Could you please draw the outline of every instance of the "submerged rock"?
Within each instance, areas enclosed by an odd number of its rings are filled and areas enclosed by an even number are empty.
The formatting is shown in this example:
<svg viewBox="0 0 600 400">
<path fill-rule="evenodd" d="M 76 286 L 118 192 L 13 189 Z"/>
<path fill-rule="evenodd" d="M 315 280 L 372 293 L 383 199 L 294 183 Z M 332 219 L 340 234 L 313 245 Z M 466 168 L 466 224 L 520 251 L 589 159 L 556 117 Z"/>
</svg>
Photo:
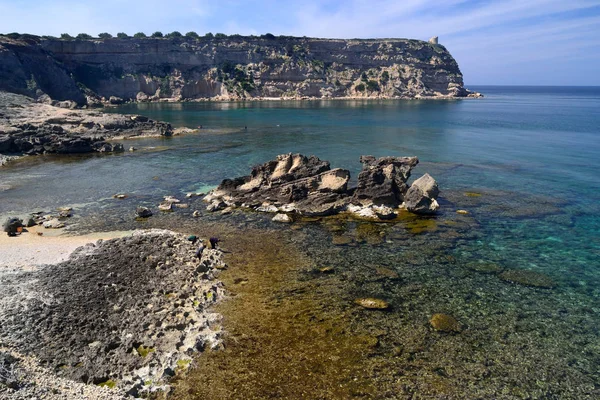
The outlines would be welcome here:
<svg viewBox="0 0 600 400">
<path fill-rule="evenodd" d="M 136 215 L 140 218 L 147 218 L 153 215 L 152 211 L 148 208 L 139 206 L 136 210 Z"/>
<path fill-rule="evenodd" d="M 382 310 L 389 309 L 390 307 L 389 303 L 381 299 L 373 298 L 360 298 L 353 301 L 357 304 L 367 309 L 377 309 Z"/>
<path fill-rule="evenodd" d="M 158 205 L 159 210 L 162 211 L 172 211 L 172 207 L 173 203 L 166 201 L 164 201 Z"/>
<path fill-rule="evenodd" d="M 501 279 L 510 282 L 526 286 L 542 288 L 551 288 L 555 287 L 555 282 L 548 276 L 542 273 L 537 272 L 529 270 L 519 270 L 511 269 L 503 272 L 499 275 Z"/>
<path fill-rule="evenodd" d="M 455 318 L 450 315 L 440 313 L 436 313 L 431 317 L 430 321 L 429 321 L 434 330 L 444 332 L 453 333 L 457 333 L 462 330 L 461 326 Z"/>
<path fill-rule="evenodd" d="M 469 269 L 477 272 L 494 274 L 495 273 L 499 273 L 503 271 L 503 268 L 497 264 L 492 262 L 472 262 L 465 265 Z"/>
</svg>

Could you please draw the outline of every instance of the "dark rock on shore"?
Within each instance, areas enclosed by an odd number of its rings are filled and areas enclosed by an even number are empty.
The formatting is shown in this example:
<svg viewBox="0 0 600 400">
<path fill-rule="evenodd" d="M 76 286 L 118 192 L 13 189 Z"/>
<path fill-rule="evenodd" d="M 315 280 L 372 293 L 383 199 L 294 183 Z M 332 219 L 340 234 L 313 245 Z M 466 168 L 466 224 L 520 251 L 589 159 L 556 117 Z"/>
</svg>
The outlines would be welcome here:
<svg viewBox="0 0 600 400">
<path fill-rule="evenodd" d="M 3 288 L 0 300 L 0 343 L 21 353 L 35 356 L 58 376 L 90 384 L 110 384 L 134 394 L 164 385 L 172 374 L 197 351 L 218 345 L 220 341 L 219 315 L 209 313 L 206 309 L 223 295 L 222 284 L 215 279 L 216 270 L 224 266 L 221 250 L 205 249 L 200 261 L 195 255 L 195 246 L 182 235 L 167 231 L 135 231 L 131 236 L 90 244 L 76 250 L 68 261 L 55 265 L 46 266 L 37 271 L 5 275 L 0 275 L 0 284 Z"/>
<path fill-rule="evenodd" d="M 97 111 L 76 110 L 52 106 L 48 104 L 43 104 L 21 95 L 0 92 L 0 153 L 20 153 L 30 155 L 52 153 L 67 154 L 76 153 L 124 151 L 122 144 L 106 141 L 114 138 L 145 136 L 170 136 L 174 133 L 170 124 L 154 121 L 144 117 L 102 113 Z"/>
<path fill-rule="evenodd" d="M 362 156 L 363 169 L 358 178 L 358 187 L 349 189 L 350 171 L 343 169 L 331 169 L 329 162 L 321 160 L 314 156 L 307 157 L 303 155 L 290 153 L 253 168 L 249 176 L 223 180 L 217 189 L 213 190 L 203 199 L 209 203 L 207 210 L 214 211 L 229 207 L 246 207 L 265 212 L 297 212 L 306 216 L 321 216 L 332 215 L 345 210 L 366 218 L 393 219 L 396 215 L 392 209 L 402 204 L 410 190 L 407 183 L 411 171 L 418 163 L 417 157 L 384 157 L 377 159 L 372 156 Z M 430 176 L 419 179 L 411 199 L 419 206 L 411 207 L 411 211 L 418 213 L 432 213 L 437 206 L 435 199 L 439 192 L 437 184 Z"/>
</svg>

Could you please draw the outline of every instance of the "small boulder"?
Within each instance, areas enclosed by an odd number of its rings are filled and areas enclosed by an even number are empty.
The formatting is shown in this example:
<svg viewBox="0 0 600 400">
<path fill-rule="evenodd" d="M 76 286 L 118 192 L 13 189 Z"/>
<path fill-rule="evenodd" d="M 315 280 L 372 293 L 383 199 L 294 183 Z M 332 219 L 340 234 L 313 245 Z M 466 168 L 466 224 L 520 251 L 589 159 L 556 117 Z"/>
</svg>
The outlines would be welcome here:
<svg viewBox="0 0 600 400">
<path fill-rule="evenodd" d="M 135 122 L 148 122 L 149 120 L 149 118 L 145 116 L 137 115 L 135 115 L 131 117 L 131 120 Z"/>
<path fill-rule="evenodd" d="M 406 194 L 405 199 L 405 206 L 410 211 L 417 214 L 430 214 L 434 213 L 439 209 L 439 205 L 436 200 L 439 193 L 438 185 L 434 178 L 427 174 L 425 174 L 411 185 Z"/>
<path fill-rule="evenodd" d="M 506 281 L 526 286 L 542 288 L 553 288 L 555 285 L 554 281 L 548 276 L 542 273 L 536 272 L 537 271 L 525 270 L 510 269 L 503 272 L 499 275 L 500 278 Z"/>
<path fill-rule="evenodd" d="M 9 236 L 14 236 L 20 230 L 18 229 L 23 227 L 23 222 L 21 219 L 12 217 L 14 218 L 11 218 L 7 219 L 3 225 L 4 232 L 8 233 Z"/>
<path fill-rule="evenodd" d="M 112 196 L 113 198 L 118 199 L 126 199 L 127 197 L 127 195 L 123 194 L 116 194 Z"/>
<path fill-rule="evenodd" d="M 160 203 L 158 207 L 160 211 L 172 211 L 172 203 L 170 202 L 165 201 L 165 202 Z"/>
<path fill-rule="evenodd" d="M 165 196 L 164 199 L 165 202 L 174 203 L 180 203 L 180 200 L 172 196 Z"/>
<path fill-rule="evenodd" d="M 288 223 L 292 222 L 292 220 L 287 214 L 279 213 L 272 218 L 272 221 L 277 222 Z"/>
<path fill-rule="evenodd" d="M 434 330 L 443 332 L 452 333 L 457 333 L 462 330 L 460 325 L 458 321 L 453 317 L 449 315 L 441 313 L 436 313 L 431 317 L 430 321 L 429 321 Z"/>
<path fill-rule="evenodd" d="M 201 216 L 201 213 L 197 210 L 195 210 L 192 215 L 195 218 L 197 218 Z"/>
<path fill-rule="evenodd" d="M 136 215 L 140 218 L 147 218 L 153 215 L 152 211 L 146 207 L 141 207 L 141 206 L 136 208 Z"/>
<path fill-rule="evenodd" d="M 213 212 L 225 209 L 228 206 L 223 201 L 219 200 L 215 200 L 209 204 L 206 209 L 207 209 L 207 211 Z"/>
<path fill-rule="evenodd" d="M 360 298 L 355 300 L 355 303 L 367 309 L 371 309 L 384 310 L 389 309 L 390 306 L 389 303 L 381 299 L 373 298 Z"/>
<path fill-rule="evenodd" d="M 119 105 L 124 103 L 125 102 L 122 98 L 114 96 L 110 96 L 109 101 L 108 99 L 109 104 L 114 105 Z"/>
<path fill-rule="evenodd" d="M 43 223 L 43 227 L 47 229 L 59 229 L 65 227 L 65 224 L 58 219 L 56 218 L 46 221 Z"/>
</svg>

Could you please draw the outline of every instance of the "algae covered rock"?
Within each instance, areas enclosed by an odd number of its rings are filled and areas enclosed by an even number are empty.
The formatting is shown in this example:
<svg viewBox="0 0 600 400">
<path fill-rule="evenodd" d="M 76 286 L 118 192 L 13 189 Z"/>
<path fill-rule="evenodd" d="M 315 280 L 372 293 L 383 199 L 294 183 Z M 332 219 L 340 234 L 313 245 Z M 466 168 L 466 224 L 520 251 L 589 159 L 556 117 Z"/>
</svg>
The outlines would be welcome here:
<svg viewBox="0 0 600 400">
<path fill-rule="evenodd" d="M 472 262 L 465 265 L 469 269 L 477 272 L 494 274 L 502 272 L 503 268 L 499 265 L 495 263 L 491 262 Z"/>
<path fill-rule="evenodd" d="M 435 313 L 431 318 L 429 322 L 434 330 L 443 332 L 452 333 L 456 333 L 461 332 L 462 328 L 459 322 L 455 318 L 450 315 L 441 313 Z"/>
<path fill-rule="evenodd" d="M 548 276 L 542 273 L 537 272 L 529 270 L 521 270 L 511 269 L 503 272 L 499 275 L 501 279 L 509 282 L 518 284 L 526 286 L 542 288 L 551 288 L 555 287 L 554 281 Z"/>
<path fill-rule="evenodd" d="M 381 299 L 373 298 L 360 298 L 355 300 L 355 304 L 359 305 L 367 309 L 372 309 L 385 310 L 390 308 L 390 307 L 389 303 Z"/>
</svg>

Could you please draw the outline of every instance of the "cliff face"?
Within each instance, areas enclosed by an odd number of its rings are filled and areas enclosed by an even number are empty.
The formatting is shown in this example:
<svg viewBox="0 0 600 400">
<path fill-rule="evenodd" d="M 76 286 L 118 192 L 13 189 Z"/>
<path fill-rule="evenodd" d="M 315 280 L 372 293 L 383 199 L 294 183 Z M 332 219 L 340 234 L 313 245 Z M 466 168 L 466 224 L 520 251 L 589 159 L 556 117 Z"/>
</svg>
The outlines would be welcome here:
<svg viewBox="0 0 600 400">
<path fill-rule="evenodd" d="M 462 75 L 455 60 L 443 46 L 422 41 L 402 39 L 348 40 L 293 38 L 230 37 L 221 39 L 215 38 L 130 39 L 76 40 L 41 39 L 27 43 L 6 45 L 6 39 L 0 38 L 0 61 L 9 60 L 14 66 L 0 70 L 2 81 L 8 74 L 11 81 L 19 81 L 21 86 L 27 88 L 22 79 L 29 80 L 31 86 L 30 62 L 22 56 L 29 51 L 39 54 L 33 64 L 46 57 L 44 62 L 52 66 L 47 73 L 63 78 L 65 74 L 72 82 L 63 86 L 68 89 L 77 84 L 89 94 L 93 93 L 105 98 L 116 96 L 124 99 L 153 100 L 168 98 L 180 100 L 204 98 L 229 99 L 281 97 L 285 98 L 378 97 L 433 97 L 437 96 L 460 97 L 469 94 L 463 87 Z M 54 98 L 66 97 L 66 93 L 52 94 L 38 80 L 38 75 L 34 74 L 39 88 Z M 20 60 L 20 66 L 14 59 Z"/>
</svg>

